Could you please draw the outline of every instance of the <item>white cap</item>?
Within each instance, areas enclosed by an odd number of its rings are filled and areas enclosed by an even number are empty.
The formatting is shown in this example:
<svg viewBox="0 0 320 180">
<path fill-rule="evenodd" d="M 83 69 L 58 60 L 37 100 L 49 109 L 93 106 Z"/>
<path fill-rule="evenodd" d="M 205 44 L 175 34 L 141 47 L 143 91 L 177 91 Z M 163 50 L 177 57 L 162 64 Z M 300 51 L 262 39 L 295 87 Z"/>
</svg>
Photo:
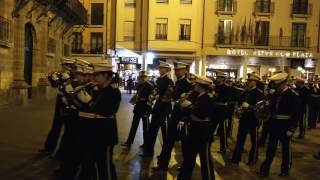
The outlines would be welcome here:
<svg viewBox="0 0 320 180">
<path fill-rule="evenodd" d="M 160 63 L 158 67 L 161 68 L 169 68 L 170 69 L 171 68 L 170 64 L 167 63 L 163 61 L 159 61 L 159 63 Z"/>
<path fill-rule="evenodd" d="M 175 62 L 174 65 L 174 69 L 187 69 L 189 65 L 185 63 L 179 62 Z"/>
<path fill-rule="evenodd" d="M 200 76 L 196 75 L 196 81 L 194 82 L 201 84 L 207 85 L 211 85 L 213 83 L 211 79 L 207 78 L 208 77 Z"/>
<path fill-rule="evenodd" d="M 282 83 L 283 82 L 287 80 L 288 76 L 288 74 L 286 73 L 278 73 L 274 75 L 269 78 L 269 80 L 276 84 Z"/>
<path fill-rule="evenodd" d="M 70 65 L 75 63 L 75 60 L 70 58 L 64 57 L 63 57 L 60 59 L 61 63 L 59 64 L 63 65 L 67 65 L 70 64 Z"/>
<path fill-rule="evenodd" d="M 89 62 L 85 60 L 80 59 L 76 59 L 76 66 L 80 65 L 81 67 L 82 65 L 83 73 L 88 74 L 93 74 L 93 65 Z"/>
<path fill-rule="evenodd" d="M 113 66 L 111 64 L 105 63 L 97 63 L 93 64 L 93 69 L 94 73 L 103 72 L 113 71 L 112 70 Z"/>
</svg>

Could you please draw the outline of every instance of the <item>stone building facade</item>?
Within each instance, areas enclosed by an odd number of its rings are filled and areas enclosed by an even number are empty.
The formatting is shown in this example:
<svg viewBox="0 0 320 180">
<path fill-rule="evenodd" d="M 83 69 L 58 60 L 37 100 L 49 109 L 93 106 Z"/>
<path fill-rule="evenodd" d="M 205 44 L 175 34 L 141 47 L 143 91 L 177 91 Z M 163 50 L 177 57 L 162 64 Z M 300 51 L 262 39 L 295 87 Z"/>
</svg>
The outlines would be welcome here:
<svg viewBox="0 0 320 180">
<path fill-rule="evenodd" d="M 70 55 L 72 28 L 75 25 L 82 25 L 86 24 L 87 16 L 87 11 L 78 0 L 59 1 L 51 0 L 0 0 L 0 97 L 0 101 L 7 97 L 16 97 L 11 99 L 16 99 L 25 100 L 37 96 L 42 86 L 46 87 L 46 78 L 49 72 L 57 69 L 60 62 L 61 57 Z"/>
</svg>

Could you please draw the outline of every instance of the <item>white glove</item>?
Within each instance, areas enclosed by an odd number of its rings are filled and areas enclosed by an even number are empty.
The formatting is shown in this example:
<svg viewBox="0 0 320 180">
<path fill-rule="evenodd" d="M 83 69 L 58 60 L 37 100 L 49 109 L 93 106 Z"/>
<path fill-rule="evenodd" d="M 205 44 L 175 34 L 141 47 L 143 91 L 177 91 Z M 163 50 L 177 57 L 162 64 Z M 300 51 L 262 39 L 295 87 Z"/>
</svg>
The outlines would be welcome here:
<svg viewBox="0 0 320 180">
<path fill-rule="evenodd" d="M 59 76 L 58 78 L 57 73 L 53 73 L 52 76 L 52 80 L 56 81 L 59 80 Z"/>
<path fill-rule="evenodd" d="M 185 108 L 191 105 L 193 103 L 189 102 L 191 101 L 185 100 L 184 101 L 180 103 L 180 106 L 183 108 Z"/>
<path fill-rule="evenodd" d="M 242 104 L 242 108 L 247 109 L 248 109 L 250 105 L 246 102 L 243 102 Z"/>
<path fill-rule="evenodd" d="M 177 126 L 177 128 L 180 132 L 181 131 L 185 123 L 181 121 L 180 120 Z"/>
<path fill-rule="evenodd" d="M 63 74 L 62 72 L 62 79 L 66 80 L 70 78 L 70 75 L 68 73 L 64 72 Z"/>
<path fill-rule="evenodd" d="M 274 89 L 270 89 L 269 92 L 269 94 L 273 94 L 277 91 Z"/>
<path fill-rule="evenodd" d="M 77 96 L 81 102 L 86 103 L 90 102 L 92 98 L 85 90 L 80 91 L 77 95 Z"/>
<path fill-rule="evenodd" d="M 286 133 L 287 136 L 290 137 L 293 135 L 293 132 L 288 130 Z"/>
<path fill-rule="evenodd" d="M 68 93 L 70 93 L 74 91 L 74 89 L 71 84 L 67 84 L 65 87 L 65 91 Z"/>
</svg>

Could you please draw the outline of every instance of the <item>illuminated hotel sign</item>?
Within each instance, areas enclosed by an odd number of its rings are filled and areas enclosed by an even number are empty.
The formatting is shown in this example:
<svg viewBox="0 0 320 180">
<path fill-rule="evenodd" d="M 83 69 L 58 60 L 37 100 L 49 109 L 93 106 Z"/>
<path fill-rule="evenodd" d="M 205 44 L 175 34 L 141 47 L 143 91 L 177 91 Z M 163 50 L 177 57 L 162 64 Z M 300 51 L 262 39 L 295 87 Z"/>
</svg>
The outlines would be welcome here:
<svg viewBox="0 0 320 180">
<path fill-rule="evenodd" d="M 125 64 L 138 64 L 138 58 L 136 57 L 120 57 L 120 63 Z"/>
<path fill-rule="evenodd" d="M 275 57 L 294 58 L 312 58 L 314 57 L 312 53 L 311 52 L 295 51 L 276 50 L 254 50 L 252 51 L 244 49 L 227 49 L 227 55 L 236 56 L 245 56 L 264 57 Z"/>
</svg>

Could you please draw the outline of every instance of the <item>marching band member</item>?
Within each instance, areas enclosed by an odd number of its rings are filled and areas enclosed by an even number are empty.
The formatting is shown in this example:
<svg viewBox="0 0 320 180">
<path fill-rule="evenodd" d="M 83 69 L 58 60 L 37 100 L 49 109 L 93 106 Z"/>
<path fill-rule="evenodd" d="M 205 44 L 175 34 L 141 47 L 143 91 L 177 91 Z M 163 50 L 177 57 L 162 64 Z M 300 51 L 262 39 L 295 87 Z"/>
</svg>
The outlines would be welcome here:
<svg viewBox="0 0 320 180">
<path fill-rule="evenodd" d="M 98 63 L 94 65 L 94 80 L 98 87 L 91 96 L 84 88 L 78 92 L 77 97 L 83 104 L 78 116 L 79 125 L 78 132 L 78 138 L 77 143 L 80 150 L 81 166 L 81 170 L 79 179 L 88 180 L 95 176 L 96 172 L 99 179 L 108 180 L 117 180 L 116 171 L 113 162 L 113 151 L 114 147 L 118 142 L 118 136 L 116 116 L 121 100 L 121 94 L 119 89 L 112 86 L 113 78 L 112 66 L 104 63 Z"/>
<path fill-rule="evenodd" d="M 173 81 L 170 79 L 169 74 L 171 70 L 170 64 L 160 61 L 159 67 L 160 77 L 157 79 L 156 84 L 157 95 L 156 96 L 156 101 L 152 111 L 152 116 L 149 133 L 147 140 L 148 138 L 148 140 L 144 149 L 144 156 L 149 156 L 153 155 L 155 142 L 156 142 L 156 138 L 159 130 L 161 127 L 162 136 L 162 140 L 163 144 L 166 144 L 167 140 L 167 122 L 166 122 L 172 110 L 171 99 L 171 97 L 173 89 Z"/>
<path fill-rule="evenodd" d="M 248 74 L 248 77 L 246 87 L 239 104 L 241 104 L 242 113 L 240 118 L 237 137 L 237 141 L 234 153 L 233 152 L 232 163 L 233 163 L 238 165 L 241 160 L 241 158 L 247 134 L 250 134 L 251 140 L 251 149 L 249 153 L 249 157 L 247 165 L 252 165 L 256 164 L 258 156 L 258 129 L 260 125 L 259 121 L 256 116 L 255 105 L 263 99 L 263 93 L 257 86 L 257 81 L 260 81 L 260 79 L 257 75 L 253 74 Z"/>
<path fill-rule="evenodd" d="M 297 113 L 298 109 L 297 104 L 297 93 L 293 90 L 288 88 L 287 84 L 288 74 L 286 73 L 278 73 L 273 75 L 270 79 L 276 91 L 271 97 L 270 102 L 271 117 L 270 122 L 270 128 L 269 130 L 270 136 L 266 154 L 266 158 L 261 166 L 259 175 L 263 177 L 269 176 L 269 173 L 272 162 L 277 150 L 278 142 L 280 141 L 282 145 L 282 157 L 281 172 L 279 176 L 283 177 L 288 175 L 292 164 L 292 159 L 291 140 L 297 126 Z"/>
<path fill-rule="evenodd" d="M 196 98 L 191 101 L 187 100 L 182 101 L 180 105 L 182 108 L 184 113 L 188 114 L 187 117 L 186 143 L 184 147 L 188 149 L 185 151 L 183 163 L 178 176 L 178 180 L 187 180 L 191 179 L 193 170 L 195 165 L 196 161 L 197 154 L 201 155 L 200 156 L 202 179 L 206 180 L 215 179 L 214 173 L 214 169 L 210 149 L 212 141 L 213 126 L 213 122 L 211 120 L 211 98 L 209 94 L 210 86 L 212 85 L 212 81 L 205 77 L 197 77 L 194 89 L 198 94 Z"/>
<path fill-rule="evenodd" d="M 140 119 L 142 119 L 143 125 L 143 143 L 145 143 L 140 146 L 142 148 L 146 142 L 149 128 L 150 125 L 149 118 L 151 111 L 150 96 L 152 95 L 153 91 L 153 86 L 149 80 L 148 79 L 148 73 L 145 71 L 141 71 L 139 75 L 139 82 L 137 86 L 137 91 L 134 109 L 133 112 L 134 114 L 133 118 L 132 123 L 128 137 L 125 143 L 121 144 L 122 147 L 126 148 L 130 148 L 133 143 L 136 133 L 137 130 L 139 125 Z"/>
</svg>

